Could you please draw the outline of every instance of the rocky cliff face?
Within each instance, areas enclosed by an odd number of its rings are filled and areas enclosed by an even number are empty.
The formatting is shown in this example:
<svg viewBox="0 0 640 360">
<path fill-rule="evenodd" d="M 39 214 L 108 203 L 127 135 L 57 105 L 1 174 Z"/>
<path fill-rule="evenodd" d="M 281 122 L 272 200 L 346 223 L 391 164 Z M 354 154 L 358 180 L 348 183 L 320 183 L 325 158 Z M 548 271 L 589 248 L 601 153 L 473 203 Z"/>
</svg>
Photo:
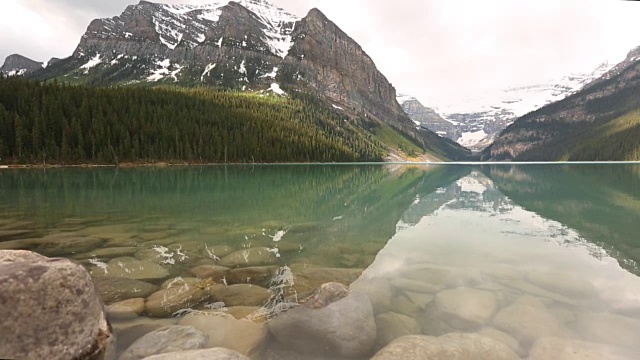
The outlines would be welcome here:
<svg viewBox="0 0 640 360">
<path fill-rule="evenodd" d="M 8 76 L 19 76 L 29 74 L 42 69 L 44 64 L 30 59 L 18 54 L 14 54 L 7 57 L 2 67 L 0 67 L 0 73 L 4 74 Z"/>
<path fill-rule="evenodd" d="M 558 102 L 553 103 L 520 118 L 502 132 L 492 145 L 483 152 L 483 159 L 502 160 L 551 160 L 562 159 L 563 154 L 571 154 L 571 147 L 581 146 L 581 142 L 589 140 L 597 133 L 599 128 L 640 107 L 640 47 L 630 52 L 626 59 L 604 75 L 590 83 L 580 91 Z"/>
<path fill-rule="evenodd" d="M 414 97 L 401 94 L 398 97 L 398 101 L 406 114 L 418 125 L 434 132 L 439 135 L 450 139 L 456 142 L 461 136 L 461 132 L 453 123 L 448 121 L 443 118 L 434 110 L 423 105 Z"/>
<path fill-rule="evenodd" d="M 438 137 L 426 130 L 418 128 L 406 115 L 396 100 L 396 90 L 376 67 L 373 61 L 358 44 L 316 8 L 301 19 L 263 0 L 242 0 L 235 2 L 224 1 L 207 5 L 167 5 L 142 1 L 136 5 L 128 6 L 121 15 L 110 19 L 97 19 L 90 24 L 73 55 L 33 75 L 37 79 L 63 78 L 67 81 L 92 85 L 124 85 L 136 83 L 171 83 L 184 86 L 202 85 L 265 93 L 273 93 L 284 96 L 291 92 L 311 94 L 330 104 L 345 116 L 366 121 L 384 123 L 402 132 L 424 148 L 440 146 Z M 465 149 L 447 144 L 442 145 L 450 151 L 463 153 Z"/>
</svg>

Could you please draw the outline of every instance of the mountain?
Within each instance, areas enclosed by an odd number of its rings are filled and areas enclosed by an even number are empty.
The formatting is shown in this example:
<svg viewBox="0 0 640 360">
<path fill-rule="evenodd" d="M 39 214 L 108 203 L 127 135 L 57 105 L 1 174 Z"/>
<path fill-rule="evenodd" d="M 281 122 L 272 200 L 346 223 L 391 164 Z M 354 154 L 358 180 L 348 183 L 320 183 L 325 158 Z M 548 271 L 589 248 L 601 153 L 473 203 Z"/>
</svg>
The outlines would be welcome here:
<svg viewBox="0 0 640 360">
<path fill-rule="evenodd" d="M 503 160 L 544 161 L 563 160 L 640 160 L 640 145 L 638 141 L 640 137 L 640 47 L 631 51 L 625 60 L 599 78 L 589 83 L 580 91 L 560 101 L 553 103 L 520 118 L 501 133 L 492 146 L 486 149 L 482 155 L 482 159 Z"/>
<path fill-rule="evenodd" d="M 167 5 L 144 1 L 127 7 L 120 16 L 92 21 L 72 56 L 31 75 L 34 80 L 56 79 L 68 83 L 95 86 L 128 85 L 148 86 L 169 85 L 188 87 L 204 86 L 256 93 L 296 97 L 312 96 L 342 115 L 356 122 L 389 145 L 392 158 L 412 157 L 428 161 L 464 158 L 470 154 L 466 149 L 425 129 L 417 129 L 396 101 L 396 90 L 376 67 L 374 62 L 358 44 L 316 8 L 301 19 L 263 0 L 219 1 L 209 5 Z"/>
<path fill-rule="evenodd" d="M 0 73 L 4 74 L 8 76 L 19 76 L 32 73 L 38 70 L 41 70 L 45 64 L 30 59 L 18 54 L 14 54 L 7 57 L 2 67 L 0 67 Z"/>
<path fill-rule="evenodd" d="M 452 123 L 443 118 L 434 110 L 424 106 L 417 98 L 407 95 L 399 94 L 397 99 L 404 111 L 416 125 L 423 127 L 439 135 L 450 139 L 456 141 L 460 138 L 461 134 L 459 129 Z"/>
<path fill-rule="evenodd" d="M 472 98 L 457 99 L 449 104 L 440 104 L 434 108 L 439 113 L 447 120 L 455 124 L 462 135 L 455 141 L 476 151 L 482 150 L 492 143 L 499 133 L 518 118 L 545 105 L 561 100 L 581 89 L 607 72 L 612 67 L 608 62 L 604 62 L 591 72 L 571 74 L 562 78 L 528 86 L 508 88 L 504 90 L 483 92 Z"/>
</svg>

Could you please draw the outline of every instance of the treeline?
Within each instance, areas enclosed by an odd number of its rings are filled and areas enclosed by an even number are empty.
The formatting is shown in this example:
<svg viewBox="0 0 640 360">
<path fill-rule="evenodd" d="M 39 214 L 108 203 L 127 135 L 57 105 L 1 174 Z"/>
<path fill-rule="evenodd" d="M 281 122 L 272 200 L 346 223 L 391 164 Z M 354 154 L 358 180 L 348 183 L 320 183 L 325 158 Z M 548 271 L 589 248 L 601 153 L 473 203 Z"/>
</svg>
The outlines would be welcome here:
<svg viewBox="0 0 640 360">
<path fill-rule="evenodd" d="M 17 78 L 0 78 L 0 163 L 90 163 L 109 164 L 125 162 L 173 161 L 226 163 L 379 161 L 384 153 L 383 145 L 369 134 L 333 112 L 308 99 L 288 99 L 207 89 L 147 88 L 137 87 L 91 88 L 53 83 L 32 82 Z"/>
</svg>

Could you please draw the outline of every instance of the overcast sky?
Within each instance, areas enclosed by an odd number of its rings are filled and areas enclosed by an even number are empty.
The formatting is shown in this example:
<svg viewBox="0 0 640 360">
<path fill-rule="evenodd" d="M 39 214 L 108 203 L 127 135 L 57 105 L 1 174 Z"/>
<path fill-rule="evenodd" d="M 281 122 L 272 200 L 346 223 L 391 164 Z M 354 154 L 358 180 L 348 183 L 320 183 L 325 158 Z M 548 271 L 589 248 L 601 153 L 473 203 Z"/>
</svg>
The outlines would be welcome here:
<svg viewBox="0 0 640 360">
<path fill-rule="evenodd" d="M 437 105 L 461 97 L 470 96 L 479 92 L 539 83 L 575 72 L 592 70 L 605 59 L 622 60 L 628 51 L 640 44 L 640 2 L 611 0 L 307 0 L 271 0 L 276 4 L 297 15 L 304 16 L 312 7 L 317 7 L 360 44 L 399 91 L 415 95 L 426 105 Z M 0 58 L 16 52 L 41 62 L 53 56 L 65 57 L 71 54 L 90 21 L 96 17 L 114 17 L 136 0 L 3 0 L 0 15 Z M 180 0 L 166 0 L 158 2 L 177 3 L 205 3 L 216 1 Z"/>
</svg>

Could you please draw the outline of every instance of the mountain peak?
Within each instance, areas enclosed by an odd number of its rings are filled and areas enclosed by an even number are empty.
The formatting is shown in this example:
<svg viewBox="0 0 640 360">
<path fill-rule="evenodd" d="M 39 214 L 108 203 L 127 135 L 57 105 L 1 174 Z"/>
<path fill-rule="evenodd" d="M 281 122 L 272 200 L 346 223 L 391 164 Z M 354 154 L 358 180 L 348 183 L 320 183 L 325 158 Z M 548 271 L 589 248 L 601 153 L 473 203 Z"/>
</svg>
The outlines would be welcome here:
<svg viewBox="0 0 640 360">
<path fill-rule="evenodd" d="M 0 72 L 9 76 L 19 76 L 31 73 L 38 70 L 42 69 L 44 65 L 42 62 L 38 62 L 19 54 L 12 54 L 7 57 L 2 67 L 0 67 Z"/>
</svg>

